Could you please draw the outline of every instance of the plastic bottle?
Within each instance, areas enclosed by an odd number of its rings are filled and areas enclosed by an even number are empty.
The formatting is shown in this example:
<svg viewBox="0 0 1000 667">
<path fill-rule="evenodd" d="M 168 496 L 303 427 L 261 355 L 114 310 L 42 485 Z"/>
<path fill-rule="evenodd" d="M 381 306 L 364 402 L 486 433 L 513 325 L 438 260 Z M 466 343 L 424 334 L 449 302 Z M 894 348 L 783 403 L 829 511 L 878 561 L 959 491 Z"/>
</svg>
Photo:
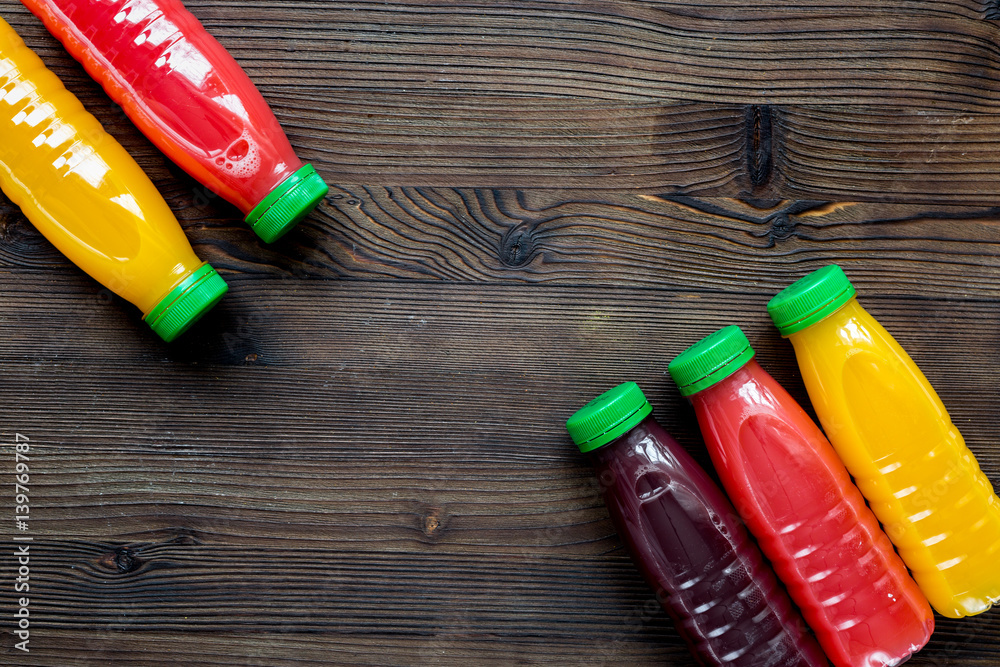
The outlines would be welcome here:
<svg viewBox="0 0 1000 667">
<path fill-rule="evenodd" d="M 164 200 L 134 160 L 82 106 L 5 21 L 0 22 L 0 188 L 55 247 L 102 284 L 141 309 L 145 320 L 163 339 L 171 342 L 206 312 L 227 292 L 227 285 L 210 265 L 199 260 Z"/>
<path fill-rule="evenodd" d="M 984 612 L 1000 597 L 1000 501 L 932 387 L 911 359 L 886 330 L 856 302 L 855 290 L 840 267 L 832 265 L 811 273 L 773 298 L 767 308 L 781 334 L 791 340 L 806 387 L 824 430 L 930 603 L 942 615 L 955 618 Z"/>
<path fill-rule="evenodd" d="M 728 326 L 699 341 L 672 361 L 668 367 L 682 394 L 690 399 L 714 464 L 727 493 L 835 666 L 842 667 L 883 667 L 900 664 L 926 644 L 935 628 L 931 608 L 900 560 L 829 442 L 800 406 L 754 359 L 755 352 L 738 326 Z"/>
<path fill-rule="evenodd" d="M 589 453 L 610 515 L 632 558 L 702 665 L 790 667 L 794 665 L 824 665 L 828 663 L 757 548 L 747 535 L 732 506 L 706 474 L 650 415 L 652 408 L 637 385 L 629 381 L 599 396 L 571 417 L 566 426 L 581 451 Z"/>
<path fill-rule="evenodd" d="M 246 221 L 263 240 L 270 243 L 289 231 L 320 202 L 329 189 L 312 167 L 300 161 L 269 107 L 241 67 L 178 0 L 23 0 L 23 4 L 43 21 L 48 29 L 106 90 L 149 139 L 196 180 L 237 207 L 246 215 Z"/>
</svg>

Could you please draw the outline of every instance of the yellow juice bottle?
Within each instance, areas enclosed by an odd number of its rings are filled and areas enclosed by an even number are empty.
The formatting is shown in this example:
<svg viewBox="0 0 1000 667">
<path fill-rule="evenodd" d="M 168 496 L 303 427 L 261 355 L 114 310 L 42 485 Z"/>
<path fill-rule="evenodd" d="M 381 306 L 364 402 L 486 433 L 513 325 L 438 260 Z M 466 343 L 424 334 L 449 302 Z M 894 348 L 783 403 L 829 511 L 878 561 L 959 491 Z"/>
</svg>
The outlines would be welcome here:
<svg viewBox="0 0 1000 667">
<path fill-rule="evenodd" d="M 807 276 L 772 298 L 767 310 L 783 336 L 791 340 L 809 397 L 828 437 L 932 606 L 944 616 L 955 618 L 982 613 L 1000 598 L 1000 500 L 924 375 L 889 333 L 856 302 L 855 290 L 840 267 L 830 265 Z"/>
<path fill-rule="evenodd" d="M 135 161 L 63 85 L 5 21 L 0 18 L 0 188 L 46 238 L 78 266 L 108 288 L 140 308 L 145 320 L 164 340 L 172 341 L 219 301 L 228 288 L 214 268 L 198 259 L 167 204 Z"/>
</svg>

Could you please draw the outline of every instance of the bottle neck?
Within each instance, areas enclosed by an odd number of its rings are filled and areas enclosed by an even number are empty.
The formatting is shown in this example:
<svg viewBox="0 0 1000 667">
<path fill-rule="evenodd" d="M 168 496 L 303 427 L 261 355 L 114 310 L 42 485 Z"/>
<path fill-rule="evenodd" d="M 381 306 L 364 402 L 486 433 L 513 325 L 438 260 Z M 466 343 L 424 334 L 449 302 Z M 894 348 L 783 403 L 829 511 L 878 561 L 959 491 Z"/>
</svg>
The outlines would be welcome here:
<svg viewBox="0 0 1000 667">
<path fill-rule="evenodd" d="M 592 451 L 587 453 L 595 465 L 604 465 L 609 461 L 621 456 L 638 442 L 648 438 L 655 422 L 652 415 L 648 415 L 639 423 L 616 439 Z"/>
<path fill-rule="evenodd" d="M 801 330 L 785 336 L 794 342 L 797 339 L 806 338 L 821 332 L 842 327 L 851 320 L 861 315 L 867 316 L 867 312 L 859 304 L 856 297 L 852 297 L 839 308 L 821 320 Z"/>
<path fill-rule="evenodd" d="M 721 395 L 731 395 L 733 391 L 755 378 L 763 370 L 754 357 L 744 364 L 732 374 L 716 383 L 688 397 L 692 404 L 696 406 L 700 403 L 712 401 Z"/>
</svg>

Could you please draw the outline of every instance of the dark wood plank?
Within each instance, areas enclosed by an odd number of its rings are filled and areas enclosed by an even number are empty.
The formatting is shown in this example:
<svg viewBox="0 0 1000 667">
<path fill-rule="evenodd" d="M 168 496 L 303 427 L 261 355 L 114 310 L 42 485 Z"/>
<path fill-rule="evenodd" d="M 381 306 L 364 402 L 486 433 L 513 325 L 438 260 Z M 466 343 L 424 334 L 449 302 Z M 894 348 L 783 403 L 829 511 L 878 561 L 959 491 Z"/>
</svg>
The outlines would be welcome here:
<svg viewBox="0 0 1000 667">
<path fill-rule="evenodd" d="M 997 205 L 1000 185 L 1000 114 L 894 106 L 793 105 L 787 106 L 684 103 L 580 103 L 526 98 L 502 104 L 476 102 L 470 105 L 442 96 L 422 97 L 416 108 L 411 95 L 338 95 L 334 104 L 276 90 L 270 97 L 285 127 L 299 145 L 317 147 L 307 154 L 335 184 L 376 183 L 383 185 L 549 188 L 568 190 L 628 190 L 656 194 L 863 201 Z M 765 150 L 753 145 L 753 116 L 766 111 Z M 756 178 L 751 172 L 756 151 L 767 156 L 766 170 Z"/>
<path fill-rule="evenodd" d="M 784 178 L 777 190 L 786 196 L 840 200 L 847 198 L 884 201 L 978 203 L 996 205 L 1000 188 L 996 175 L 1000 172 L 994 139 L 1000 135 L 1000 117 L 990 114 L 943 113 L 923 109 L 905 108 L 800 106 L 776 112 L 779 139 L 775 141 Z"/>
<path fill-rule="evenodd" d="M 269 277 L 273 284 L 311 278 L 582 285 L 593 284 L 732 290 L 770 296 L 810 271 L 831 262 L 841 263 L 861 290 L 873 294 L 994 299 L 1000 296 L 1000 209 L 992 207 L 804 201 L 770 201 L 604 193 L 585 197 L 561 190 L 335 187 L 320 209 L 279 245 L 260 244 L 238 219 L 225 216 L 229 206 L 197 198 L 184 181 L 171 181 L 163 189 L 203 258 L 226 270 Z M 73 274 L 77 273 L 11 206 L 0 210 L 0 270 L 49 272 L 54 264 Z"/>
<path fill-rule="evenodd" d="M 767 367 L 807 404 L 788 344 L 777 335 L 763 309 L 769 295 L 751 292 L 610 287 L 433 285 L 304 280 L 268 287 L 255 277 L 228 276 L 234 291 L 181 346 L 165 347 L 144 332 L 136 314 L 117 304 L 101 304 L 78 291 L 85 280 L 39 278 L 26 274 L 20 289 L 8 291 L 2 306 L 3 365 L 22 384 L 8 383 L 0 391 L 17 411 L 16 427 L 58 431 L 68 437 L 48 444 L 79 448 L 78 455 L 109 447 L 156 460 L 158 454 L 230 456 L 298 455 L 377 466 L 389 461 L 467 467 L 474 480 L 502 460 L 505 470 L 582 464 L 568 445 L 561 423 L 584 399 L 607 384 L 632 376 L 644 384 L 668 424 L 696 434 L 690 413 L 663 372 L 670 359 L 694 340 L 726 323 L 743 325 Z M 1000 312 L 998 302 L 972 294 L 947 300 L 862 293 L 862 300 L 916 358 L 962 424 L 976 414 L 990 414 L 998 398 L 992 389 L 997 364 L 992 335 Z M 991 475 L 999 474 L 989 419 L 970 421 L 967 435 Z M 57 392 L 65 398 L 59 413 L 43 398 Z M 555 483 L 546 477 L 537 481 L 541 492 Z M 21 386 L 32 388 L 27 399 L 17 400 Z M 206 396 L 226 402 L 217 407 L 204 404 Z M 476 443 L 456 458 L 455 446 Z M 700 450 L 696 436 L 684 441 Z"/>
<path fill-rule="evenodd" d="M 290 10 L 262 4 L 247 11 L 269 30 L 248 35 L 247 20 L 215 4 L 191 5 L 248 70 L 272 104 L 301 154 L 336 184 L 636 190 L 651 194 L 885 201 L 905 197 L 910 201 L 995 204 L 1000 186 L 1000 110 L 995 59 L 996 28 L 990 8 L 977 3 L 903 2 L 868 10 L 837 2 L 809 9 L 789 4 L 765 9 L 659 3 L 516 3 L 521 13 L 493 4 L 424 3 L 387 5 L 302 2 L 294 10 L 311 18 L 312 31 L 296 30 L 299 22 L 275 17 Z M 2 0 L 3 13 L 103 122 L 155 175 L 166 163 L 20 3 Z M 755 182 L 749 166 L 754 158 L 752 121 L 754 105 L 767 109 L 768 172 Z M 456 79 L 435 83 L 428 67 L 442 76 L 457 67 Z M 636 47 L 633 31 L 656 33 Z M 414 68 L 416 81 L 391 75 Z M 719 56 L 714 45 L 730 43 L 728 55 Z M 506 67 L 511 58 L 533 66 Z M 656 62 L 663 71 L 641 73 Z M 597 70 L 587 77 L 588 57 Z M 471 45 L 455 35 L 474 35 Z"/>
<path fill-rule="evenodd" d="M 309 157 L 332 182 L 341 184 L 368 183 L 433 186 L 438 185 L 557 187 L 561 189 L 611 189 L 672 190 L 702 194 L 732 194 L 751 187 L 744 174 L 745 109 L 742 105 L 664 104 L 658 102 L 610 103 L 517 97 L 497 101 L 426 95 L 416 101 L 410 94 L 350 93 L 323 98 L 277 91 L 268 97 L 294 142 L 315 147 Z"/>
<path fill-rule="evenodd" d="M 997 205 L 1000 181 L 1000 114 L 902 107 L 819 105 L 767 106 L 767 170 L 756 184 L 751 176 L 753 115 L 758 107 L 710 104 L 582 104 L 526 99 L 512 101 L 510 108 L 475 105 L 471 108 L 439 96 L 422 98 L 416 114 L 410 95 L 353 95 L 313 108 L 311 99 L 277 93 L 270 96 L 284 125 L 299 144 L 318 147 L 308 155 L 335 184 L 376 182 L 383 185 L 548 188 L 568 190 L 629 190 L 652 194 L 777 198 Z"/>
<path fill-rule="evenodd" d="M 51 646 L 77 646 L 82 664 L 193 665 L 212 667 L 237 664 L 249 667 L 269 667 L 343 664 L 388 667 L 416 664 L 426 664 L 467 667 L 471 660 L 488 667 L 515 664 L 546 665 L 653 664 L 687 667 L 691 664 L 683 649 L 671 649 L 651 643 L 627 642 L 617 637 L 610 642 L 602 638 L 567 641 L 551 638 L 517 638 L 495 634 L 475 635 L 460 612 L 440 616 L 430 635 L 397 637 L 384 636 L 376 648 L 363 639 L 346 634 L 337 636 L 272 631 L 264 633 L 220 633 L 192 631 L 181 633 L 136 633 L 117 631 L 85 632 L 52 628 L 44 633 L 53 643 L 42 647 L 19 664 L 63 667 L 63 654 Z"/>
<path fill-rule="evenodd" d="M 82 634 L 81 609 L 87 609 L 88 623 L 100 626 L 76 653 L 92 664 L 103 658 L 121 662 L 141 656 L 142 664 L 165 664 L 182 659 L 200 639 L 209 665 L 273 663 L 246 661 L 274 656 L 294 665 L 312 664 L 326 646 L 326 664 L 451 664 L 481 652 L 493 664 L 510 664 L 521 661 L 570 664 L 650 664 L 693 665 L 651 594 L 639 583 L 609 586 L 607 582 L 631 579 L 632 565 L 622 557 L 603 563 L 552 559 L 491 557 L 491 576 L 483 578 L 480 560 L 413 555 L 390 558 L 339 551 L 257 550 L 251 558 L 232 549 L 178 543 L 137 548 L 134 556 L 123 556 L 124 549 L 101 544 L 36 543 L 40 588 L 63 593 L 63 603 L 37 605 L 36 660 L 19 660 L 17 664 L 39 664 L 38 658 L 61 655 L 55 648 Z M 944 622 L 927 653 L 957 664 L 988 665 L 1000 648 L 986 616 L 962 622 Z M 178 646 L 157 660 L 157 649 L 172 635 Z M 385 639 L 376 652 L 363 638 L 376 633 Z M 943 664 L 919 655 L 913 662 L 919 665 Z M 553 585 L 561 586 L 559 596 L 539 594 Z M 247 598 L 266 600 L 266 605 L 247 606 Z M 116 568 L 127 557 L 128 567 Z"/>
<path fill-rule="evenodd" d="M 450 3 L 415 1 L 388 5 L 377 3 L 301 3 L 292 21 L 285 5 L 250 5 L 237 17 L 224 5 L 189 5 L 263 86 L 276 85 L 289 90 L 333 93 L 357 91 L 406 93 L 415 101 L 425 94 L 482 99 L 529 96 L 604 101 L 678 100 L 752 104 L 852 103 L 913 104 L 945 108 L 996 110 L 998 105 L 990 97 L 995 24 L 977 17 L 912 7 L 908 11 L 863 15 L 845 3 L 831 3 L 825 12 L 807 12 L 795 8 L 739 20 L 725 14 L 702 16 L 642 2 L 570 2 Z M 30 15 L 11 4 L 11 21 L 47 53 L 57 49 Z M 248 23 L 269 28 L 251 30 Z M 306 16 L 310 29 L 301 29 Z"/>
<path fill-rule="evenodd" d="M 970 283 L 992 295 L 997 268 L 997 210 L 991 207 L 960 207 L 899 204 L 828 203 L 817 201 L 752 201 L 616 194 L 579 197 L 560 191 L 534 191 L 385 188 L 339 188 L 303 234 L 288 243 L 309 239 L 289 254 L 303 261 L 294 268 L 308 275 L 465 280 L 492 280 L 579 284 L 594 280 L 608 284 L 718 288 L 719 284 L 741 291 L 776 292 L 803 274 L 833 260 L 842 263 L 856 281 L 881 292 L 944 296 L 968 290 Z"/>
<path fill-rule="evenodd" d="M 298 15 L 309 20 L 310 29 L 304 32 L 301 21 L 289 21 L 284 6 L 256 6 L 237 19 L 220 6 L 192 8 L 240 55 L 257 60 L 248 70 L 294 86 L 357 90 L 405 89 L 410 94 L 443 92 L 458 96 L 533 95 L 608 100 L 672 99 L 750 104 L 853 103 L 900 103 L 968 109 L 997 109 L 996 24 L 970 12 L 966 4 L 953 13 L 947 4 L 910 3 L 896 11 L 865 12 L 845 2 L 830 2 L 818 12 L 799 7 L 765 13 L 719 11 L 716 7 L 702 13 L 689 3 L 676 11 L 672 3 L 535 1 L 491 2 L 482 1 L 408 0 L 390 5 L 368 2 L 303 5 Z M 272 26 L 266 37 L 247 33 L 246 22 Z M 295 55 L 274 47 L 276 38 Z M 336 77 L 316 75 L 320 66 Z"/>
</svg>

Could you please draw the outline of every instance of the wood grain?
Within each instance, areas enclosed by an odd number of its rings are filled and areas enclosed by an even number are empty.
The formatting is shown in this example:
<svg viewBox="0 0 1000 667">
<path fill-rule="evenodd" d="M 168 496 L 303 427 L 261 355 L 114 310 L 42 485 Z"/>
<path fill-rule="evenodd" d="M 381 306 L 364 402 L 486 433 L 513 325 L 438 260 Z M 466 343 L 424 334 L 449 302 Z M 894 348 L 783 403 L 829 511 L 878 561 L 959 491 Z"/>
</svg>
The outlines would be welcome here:
<svg viewBox="0 0 1000 667">
<path fill-rule="evenodd" d="M 466 666 L 473 655 L 476 665 L 499 666 L 514 664 L 549 665 L 593 665 L 622 663 L 685 665 L 685 649 L 663 647 L 654 642 L 638 643 L 615 642 L 610 644 L 603 639 L 567 641 L 556 638 L 541 640 L 535 637 L 517 638 L 496 633 L 476 636 L 466 624 L 449 625 L 451 616 L 439 618 L 439 624 L 427 635 L 385 636 L 374 649 L 366 640 L 349 635 L 335 637 L 319 636 L 314 633 L 220 633 L 194 631 L 183 633 L 144 633 L 141 640 L 126 632 L 110 631 L 94 633 L 57 629 L 47 633 L 61 644 L 79 646 L 79 654 L 94 663 L 153 665 L 169 659 L 176 664 L 196 664 L 208 667 L 237 664 L 249 667 L 264 667 L 344 664 L 389 667 L 401 665 L 431 665 Z M 43 665 L 62 665 L 60 653 L 40 647 L 39 656 L 24 664 Z M 421 647 L 418 655 L 413 649 L 415 643 Z M 554 658 L 551 646 L 560 648 Z M 488 644 L 484 638 L 494 639 Z"/>
<path fill-rule="evenodd" d="M 569 664 L 691 664 L 622 551 L 594 487 L 588 466 L 567 441 L 561 420 L 601 388 L 626 378 L 637 378 L 657 407 L 656 414 L 703 463 L 708 463 L 690 412 L 663 374 L 666 363 L 682 346 L 723 323 L 741 321 L 765 364 L 801 401 L 805 398 L 787 347 L 762 316 L 766 294 L 646 288 L 408 283 L 288 279 L 277 290 L 254 276 L 228 275 L 234 293 L 180 348 L 158 345 L 124 309 L 80 297 L 85 278 L 28 274 L 0 305 L 0 339 L 7 341 L 0 371 L 17 382 L 0 386 L 0 405 L 19 407 L 2 420 L 32 438 L 37 482 L 33 490 L 39 641 L 63 642 L 67 630 L 96 629 L 81 660 L 141 658 L 167 632 L 265 633 L 230 645 L 230 664 L 267 664 L 272 653 L 291 664 L 309 664 L 318 649 L 308 638 L 331 636 L 334 646 L 395 645 L 386 662 L 452 664 L 482 646 L 489 652 L 512 641 L 518 659 Z M 994 424 L 981 418 L 1000 409 L 992 380 L 1000 370 L 992 350 L 1000 309 L 989 300 L 871 295 L 865 302 L 912 352 L 939 390 L 991 479 L 1000 481 Z M 925 664 L 990 664 L 997 656 L 994 613 L 964 623 L 942 620 Z M 285 654 L 287 637 L 301 654 Z M 109 631 L 125 642 L 100 640 Z"/>
<path fill-rule="evenodd" d="M 534 95 L 602 100 L 647 98 L 756 104 L 803 104 L 820 99 L 832 103 L 904 103 L 951 108 L 990 110 L 997 108 L 996 24 L 940 4 L 929 10 L 924 3 L 872 12 L 833 2 L 816 12 L 801 7 L 766 13 L 710 10 L 703 13 L 688 4 L 679 12 L 669 3 L 623 2 L 518 1 L 502 3 L 479 1 L 409 0 L 388 5 L 367 2 L 340 3 L 306 14 L 313 30 L 303 32 L 298 22 L 283 21 L 277 6 L 257 6 L 238 19 L 215 7 L 210 11 L 193 7 L 238 56 L 253 52 L 272 81 L 354 90 L 404 89 L 411 94 L 443 92 L 455 96 Z M 314 77 L 311 72 L 276 67 L 275 43 L 246 34 L 246 21 L 276 26 L 270 33 L 295 50 L 290 60 L 322 63 L 336 78 Z"/>
<path fill-rule="evenodd" d="M 898 338 L 933 382 L 989 478 L 1000 485 L 998 335 L 1000 324 L 1000 78 L 997 3 L 971 0 L 887 0 L 872 7 L 831 0 L 752 5 L 734 0 L 321 2 L 188 2 L 189 7 L 239 60 L 272 105 L 297 151 L 334 185 L 329 198 L 293 234 L 270 248 L 257 241 L 235 213 L 166 160 L 19 3 L 0 0 L 0 12 L 137 159 L 168 200 L 200 256 L 219 268 L 233 289 L 222 303 L 176 345 L 159 344 L 134 309 L 72 267 L 0 196 L 0 474 L 9 474 L 14 431 L 32 441 L 32 653 L 12 649 L 12 525 L 0 521 L 0 663 L 24 665 L 694 665 L 670 624 L 628 560 L 596 490 L 589 464 L 568 441 L 563 420 L 592 396 L 628 378 L 640 382 L 661 421 L 704 466 L 709 463 L 690 409 L 664 373 L 670 359 L 694 340 L 727 323 L 742 325 L 765 367 L 805 405 L 809 404 L 788 344 L 777 335 L 763 310 L 768 297 L 801 275 L 832 261 L 845 267 L 869 310 Z M 1000 617 L 996 611 L 960 622 L 939 618 L 933 641 L 910 665 L 975 667 L 1000 664 Z"/>
<path fill-rule="evenodd" d="M 260 244 L 238 219 L 226 217 L 227 205 L 197 199 L 197 193 L 176 181 L 161 189 L 178 212 L 199 254 L 216 266 L 244 274 L 267 275 L 274 280 L 325 278 L 493 283 L 591 284 L 729 290 L 771 296 L 798 278 L 830 262 L 841 263 L 862 292 L 920 297 L 996 299 L 1000 294 L 1000 209 L 993 207 L 782 200 L 748 200 L 607 193 L 586 198 L 561 190 L 351 187 L 334 187 L 326 202 L 292 234 L 275 246 Z M 0 270 L 49 272 L 55 263 L 71 274 L 76 272 L 13 208 L 0 212 Z"/>
<path fill-rule="evenodd" d="M 498 4 L 425 2 L 384 4 L 302 2 L 294 10 L 315 27 L 303 32 L 284 6 L 255 2 L 237 16 L 218 3 L 189 5 L 246 68 L 274 108 L 303 158 L 313 161 L 328 180 L 337 184 L 634 190 L 650 194 L 878 201 L 905 200 L 993 205 L 1000 190 L 1000 118 L 996 26 L 987 3 L 900 2 L 862 10 L 844 2 L 805 8 L 789 2 L 769 8 L 637 2 L 574 3 L 558 2 Z M 166 170 L 162 158 L 20 3 L 2 0 L 3 14 L 149 171 Z M 747 122 L 755 106 L 772 116 L 770 175 L 758 184 L 753 181 Z"/>
</svg>

